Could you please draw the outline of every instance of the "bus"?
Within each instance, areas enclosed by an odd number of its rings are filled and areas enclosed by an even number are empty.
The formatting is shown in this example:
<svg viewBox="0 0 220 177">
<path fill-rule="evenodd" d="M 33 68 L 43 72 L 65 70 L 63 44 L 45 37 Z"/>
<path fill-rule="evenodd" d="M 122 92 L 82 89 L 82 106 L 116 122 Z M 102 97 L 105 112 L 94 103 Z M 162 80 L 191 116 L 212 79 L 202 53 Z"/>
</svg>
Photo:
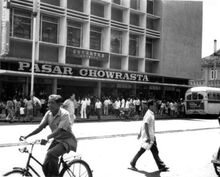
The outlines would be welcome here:
<svg viewBox="0 0 220 177">
<path fill-rule="evenodd" d="M 185 94 L 185 111 L 186 115 L 219 115 L 220 111 L 220 88 L 208 87 L 194 87 L 189 89 L 188 89 Z"/>
</svg>

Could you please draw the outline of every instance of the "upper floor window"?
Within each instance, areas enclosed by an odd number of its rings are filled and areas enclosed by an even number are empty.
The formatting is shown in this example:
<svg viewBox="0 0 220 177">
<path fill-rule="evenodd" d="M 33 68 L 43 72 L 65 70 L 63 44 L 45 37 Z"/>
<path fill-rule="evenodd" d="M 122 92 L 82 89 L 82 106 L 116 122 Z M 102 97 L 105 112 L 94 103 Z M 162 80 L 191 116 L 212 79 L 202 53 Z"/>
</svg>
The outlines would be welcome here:
<svg viewBox="0 0 220 177">
<path fill-rule="evenodd" d="M 154 13 L 154 0 L 147 0 L 147 13 L 152 14 Z"/>
<path fill-rule="evenodd" d="M 57 43 L 58 41 L 58 18 L 44 15 L 42 15 L 41 18 L 41 31 L 40 40 L 46 42 Z"/>
<path fill-rule="evenodd" d="M 93 3 L 92 1 L 91 6 L 91 14 L 94 15 L 101 17 L 104 17 L 104 5 L 97 3 Z"/>
<path fill-rule="evenodd" d="M 101 46 L 102 34 L 102 28 L 100 27 L 95 26 L 91 26 L 90 31 L 90 49 L 99 50 L 101 50 Z"/>
<path fill-rule="evenodd" d="M 111 52 L 116 53 L 122 53 L 122 32 L 120 31 L 112 30 L 111 33 Z"/>
<path fill-rule="evenodd" d="M 130 8 L 138 10 L 140 9 L 140 0 L 131 0 L 130 3 Z"/>
<path fill-rule="evenodd" d="M 83 12 L 84 4 L 83 5 L 84 1 L 82 0 L 67 0 L 67 8 L 82 12 Z"/>
<path fill-rule="evenodd" d="M 112 8 L 111 13 L 111 19 L 116 21 L 123 22 L 123 11 L 120 9 Z"/>
<path fill-rule="evenodd" d="M 23 9 L 13 9 L 11 13 L 10 21 L 11 25 L 11 36 L 16 37 L 28 39 L 31 39 L 31 12 Z"/>
<path fill-rule="evenodd" d="M 80 47 L 81 45 L 82 24 L 78 22 L 70 21 L 68 21 L 67 34 L 67 45 L 73 46 L 76 47 Z"/>
<path fill-rule="evenodd" d="M 132 25 L 139 26 L 139 15 L 137 14 L 132 14 L 131 12 L 130 17 L 130 24 Z"/>
<path fill-rule="evenodd" d="M 147 22 L 146 25 L 148 29 L 150 29 L 154 30 L 155 29 L 154 20 L 150 18 L 147 18 Z"/>
<path fill-rule="evenodd" d="M 139 54 L 138 50 L 139 48 L 139 37 L 136 35 L 134 35 L 130 34 L 129 43 L 129 55 L 136 56 L 140 55 Z"/>
<path fill-rule="evenodd" d="M 215 68 L 211 68 L 210 79 L 213 80 L 217 79 L 217 70 Z"/>
<path fill-rule="evenodd" d="M 145 57 L 148 58 L 152 58 L 153 56 L 153 40 L 150 38 L 146 38 L 145 53 Z"/>
</svg>

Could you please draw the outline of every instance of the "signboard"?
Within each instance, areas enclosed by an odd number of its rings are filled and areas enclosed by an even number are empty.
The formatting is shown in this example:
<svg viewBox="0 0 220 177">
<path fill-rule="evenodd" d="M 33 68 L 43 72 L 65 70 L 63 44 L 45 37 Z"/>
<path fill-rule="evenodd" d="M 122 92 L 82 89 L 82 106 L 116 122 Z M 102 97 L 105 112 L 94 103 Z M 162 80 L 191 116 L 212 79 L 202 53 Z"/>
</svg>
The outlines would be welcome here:
<svg viewBox="0 0 220 177">
<path fill-rule="evenodd" d="M 9 51 L 9 41 L 10 25 L 10 9 L 8 7 L 8 2 L 9 4 L 8 0 L 4 0 L 0 3 L 1 7 L 1 16 L 0 33 L 0 56 L 7 55 Z"/>
<path fill-rule="evenodd" d="M 148 82 L 148 78 L 147 75 L 139 73 L 128 72 L 114 71 L 101 69 L 97 69 L 81 67 L 75 67 L 63 65 L 50 64 L 40 63 L 35 63 L 34 68 L 34 72 L 37 73 L 44 74 L 68 76 L 75 76 L 89 78 L 94 78 L 117 80 L 129 81 Z M 0 69 L 7 70 L 25 72 L 31 72 L 31 62 L 23 61 L 16 61 L 10 62 L 5 60 L 1 60 L 3 61 L 0 61 Z"/>
<path fill-rule="evenodd" d="M 109 56 L 109 54 L 107 53 L 100 52 L 87 50 L 83 49 L 69 48 L 68 47 L 68 51 L 71 58 L 72 57 L 87 58 L 97 60 L 103 60 L 101 61 L 108 60 Z"/>
</svg>

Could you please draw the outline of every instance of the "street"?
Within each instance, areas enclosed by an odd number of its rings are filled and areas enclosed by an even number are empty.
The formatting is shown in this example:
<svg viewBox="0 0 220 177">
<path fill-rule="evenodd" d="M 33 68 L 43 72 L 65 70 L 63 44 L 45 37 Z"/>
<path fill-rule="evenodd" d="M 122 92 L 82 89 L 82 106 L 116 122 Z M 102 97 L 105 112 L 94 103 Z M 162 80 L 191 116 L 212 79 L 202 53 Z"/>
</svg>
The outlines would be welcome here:
<svg viewBox="0 0 220 177">
<path fill-rule="evenodd" d="M 133 171 L 128 169 L 130 161 L 139 148 L 139 143 L 136 136 L 139 129 L 140 121 L 129 121 L 125 122 L 121 121 L 115 122 L 77 123 L 73 126 L 73 130 L 78 138 L 79 142 L 77 153 L 81 154 L 83 159 L 88 162 L 93 172 L 93 177 L 216 177 L 214 169 L 211 163 L 212 156 L 217 150 L 219 146 L 219 142 L 217 140 L 219 139 L 220 133 L 217 120 L 193 119 L 189 120 L 160 120 L 156 121 L 156 136 L 161 159 L 170 167 L 170 172 L 159 172 L 150 151 L 145 152 L 136 164 L 139 171 Z M 12 169 L 13 166 L 19 166 L 23 167 L 25 164 L 26 155 L 20 153 L 17 146 L 15 147 L 1 147 L 0 156 L 1 156 L 0 165 L 1 165 L 0 174 Z M 0 144 L 4 144 L 17 143 L 20 135 L 25 135 L 30 132 L 33 128 L 36 128 L 37 124 L 28 125 L 1 125 L 0 133 L 1 135 Z M 37 145 L 33 154 L 41 161 L 43 161 L 47 146 L 43 146 Z M 31 140 L 44 138 L 49 133 L 49 129 L 46 130 L 30 139 Z M 67 156 L 73 155 L 75 153 L 72 153 Z"/>
</svg>

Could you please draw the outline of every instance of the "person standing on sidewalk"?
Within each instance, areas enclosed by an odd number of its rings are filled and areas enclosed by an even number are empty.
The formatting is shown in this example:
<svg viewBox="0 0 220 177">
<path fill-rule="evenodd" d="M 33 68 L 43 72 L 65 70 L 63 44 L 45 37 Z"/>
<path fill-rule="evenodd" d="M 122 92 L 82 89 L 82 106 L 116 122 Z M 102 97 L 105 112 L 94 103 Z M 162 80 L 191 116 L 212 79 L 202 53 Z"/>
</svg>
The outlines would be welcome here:
<svg viewBox="0 0 220 177">
<path fill-rule="evenodd" d="M 99 98 L 97 98 L 97 100 L 95 104 L 95 109 L 97 116 L 98 120 L 101 120 L 102 104 Z"/>
<path fill-rule="evenodd" d="M 71 124 L 73 124 L 76 118 L 75 113 L 75 106 L 77 103 L 76 104 L 75 94 L 73 93 L 70 97 L 69 99 L 65 100 L 63 104 L 63 108 L 67 110 L 70 114 L 70 118 Z"/>
<path fill-rule="evenodd" d="M 156 109 L 156 105 L 154 101 L 153 100 L 149 100 L 147 104 L 148 105 L 148 109 L 144 116 L 141 127 L 140 132 L 138 135 L 138 139 L 141 139 L 142 144 L 141 147 L 137 153 L 133 158 L 131 162 L 130 161 L 131 168 L 136 170 L 136 163 L 140 156 L 148 149 L 150 150 L 159 169 L 159 171 L 168 171 L 169 169 L 160 158 L 159 155 L 159 149 L 158 151 L 155 135 L 155 117 L 154 112 Z M 146 144 L 150 145 L 147 148 Z"/>
</svg>

